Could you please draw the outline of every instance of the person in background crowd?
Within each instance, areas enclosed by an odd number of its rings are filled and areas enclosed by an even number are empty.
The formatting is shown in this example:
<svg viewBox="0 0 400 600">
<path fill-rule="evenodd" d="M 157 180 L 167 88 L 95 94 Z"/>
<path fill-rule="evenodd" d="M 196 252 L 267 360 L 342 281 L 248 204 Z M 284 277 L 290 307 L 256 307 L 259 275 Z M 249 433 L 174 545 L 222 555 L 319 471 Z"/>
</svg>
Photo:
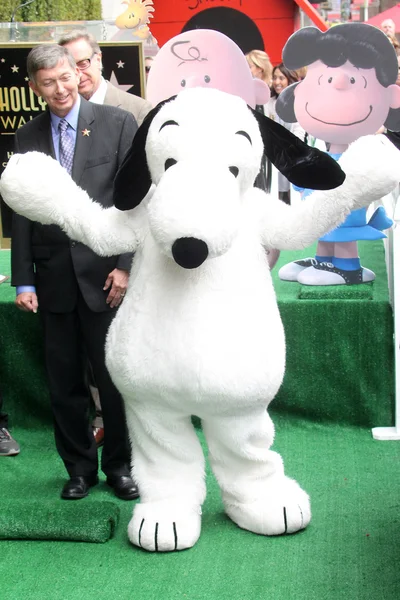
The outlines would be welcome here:
<svg viewBox="0 0 400 600">
<path fill-rule="evenodd" d="M 152 57 L 148 56 L 146 57 L 145 58 L 145 70 L 146 82 L 152 65 L 153 59 Z"/>
<path fill-rule="evenodd" d="M 395 37 L 396 33 L 396 27 L 394 21 L 391 19 L 385 19 L 381 24 L 380 28 L 386 35 L 390 36 Z"/>
<path fill-rule="evenodd" d="M 288 86 L 299 81 L 299 77 L 297 72 L 288 70 L 282 63 L 273 68 L 272 75 L 271 98 L 268 103 L 264 107 L 264 114 L 270 118 L 278 122 L 295 135 L 304 141 L 305 139 L 305 133 L 302 127 L 297 123 L 288 123 L 279 118 L 276 112 L 276 102 L 281 92 Z M 280 173 L 278 173 L 278 182 L 279 198 L 290 205 L 290 182 Z"/>
<path fill-rule="evenodd" d="M 294 72 L 297 74 L 298 78 L 299 81 L 304 79 L 307 73 L 307 67 L 302 67 L 298 69 Z"/>
<path fill-rule="evenodd" d="M 398 64 L 398 73 L 396 83 L 397 86 L 400 86 L 400 47 L 396 49 L 396 53 Z"/>
<path fill-rule="evenodd" d="M 79 92 L 85 99 L 96 103 L 119 107 L 132 113 L 139 126 L 152 107 L 151 103 L 142 98 L 118 89 L 102 77 L 102 53 L 96 40 L 86 29 L 80 28 L 70 32 L 59 40 L 59 45 L 66 47 L 73 57 L 80 72 Z M 93 377 L 92 369 L 88 368 L 88 378 L 92 397 L 95 407 L 95 417 L 92 423 L 93 431 L 98 448 L 104 443 L 104 425 L 102 415 L 101 400 L 99 392 Z"/>
<path fill-rule="evenodd" d="M 253 77 L 253 78 L 260 79 L 266 83 L 270 88 L 272 75 L 272 65 L 266 52 L 259 50 L 253 50 L 245 55 L 248 64 Z M 273 168 L 272 164 L 264 154 L 259 175 L 257 177 L 254 185 L 268 193 L 272 193 L 273 179 Z M 272 249 L 268 252 L 268 260 L 271 271 L 279 257 L 279 251 Z M 257 105 L 256 110 L 264 115 L 264 107 L 261 105 Z"/>
<path fill-rule="evenodd" d="M 400 46 L 400 45 L 396 37 L 390 34 L 386 34 L 386 35 L 391 43 L 395 49 L 396 51 Z"/>
<path fill-rule="evenodd" d="M 99 45 L 92 35 L 84 29 L 78 29 L 70 32 L 61 38 L 58 43 L 62 46 L 66 47 L 72 55 L 80 72 L 79 94 L 91 102 L 119 107 L 132 113 L 139 126 L 152 107 L 148 101 L 140 97 L 121 90 L 113 85 L 102 77 L 102 54 Z"/>
<path fill-rule="evenodd" d="M 3 397 L 0 389 L 0 456 L 11 456 L 19 454 L 20 450 L 19 444 L 16 441 L 11 435 L 8 429 L 8 415 L 2 411 L 3 405 Z M 9 276 L 0 274 L 0 284 L 9 279 Z"/>
<path fill-rule="evenodd" d="M 246 54 L 246 58 L 250 68 L 252 74 L 254 78 L 262 79 L 269 87 L 271 85 L 272 73 L 272 65 L 268 56 L 267 53 L 261 50 L 253 50 Z"/>
<path fill-rule="evenodd" d="M 133 254 L 105 258 L 99 257 L 84 245 L 70 240 L 59 227 L 42 225 L 14 214 L 12 233 L 12 285 L 17 287 L 16 306 L 24 311 L 36 313 L 39 307 L 43 327 L 45 358 L 53 417 L 56 447 L 70 477 L 60 494 L 63 499 L 79 499 L 87 496 L 90 488 L 98 483 L 98 452 L 89 421 L 89 393 L 83 365 L 83 355 L 89 359 L 101 396 L 106 435 L 101 460 L 101 467 L 116 496 L 128 500 L 139 497 L 137 486 L 130 476 L 130 450 L 122 398 L 112 382 L 105 364 L 105 339 L 116 308 L 123 301 Z M 112 206 L 114 178 L 137 130 L 137 124 L 131 114 L 118 108 L 88 102 L 77 93 L 81 73 L 68 49 L 55 44 L 36 45 L 29 53 L 27 63 L 30 88 L 47 103 L 49 110 L 28 122 L 15 132 L 15 153 L 41 151 L 55 157 L 82 189 L 104 207 Z"/>
<path fill-rule="evenodd" d="M 16 455 L 20 453 L 20 446 L 16 441 L 11 435 L 8 429 L 8 415 L 2 411 L 3 405 L 3 397 L 0 389 L 0 456 L 12 456 Z"/>
</svg>

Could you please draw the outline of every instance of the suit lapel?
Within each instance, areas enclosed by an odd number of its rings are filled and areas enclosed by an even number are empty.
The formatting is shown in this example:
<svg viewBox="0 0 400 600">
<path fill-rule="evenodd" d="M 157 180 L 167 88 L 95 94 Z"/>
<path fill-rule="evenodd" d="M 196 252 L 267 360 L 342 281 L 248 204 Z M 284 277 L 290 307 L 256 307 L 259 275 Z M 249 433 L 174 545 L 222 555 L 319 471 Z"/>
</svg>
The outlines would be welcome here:
<svg viewBox="0 0 400 600">
<path fill-rule="evenodd" d="M 104 101 L 104 104 L 119 107 L 121 107 L 121 102 L 118 94 L 118 90 L 111 83 L 107 81 L 106 83 L 107 85 L 107 89 Z"/>
<path fill-rule="evenodd" d="M 94 134 L 93 129 L 95 117 L 94 116 L 93 105 L 89 102 L 81 98 L 81 104 L 79 114 L 76 136 L 76 141 L 73 166 L 72 171 L 72 178 L 78 185 L 86 165 L 86 162 L 90 155 Z M 87 132 L 86 136 L 84 132 Z"/>
<path fill-rule="evenodd" d="M 49 155 L 55 159 L 56 157 L 53 143 L 52 134 L 50 112 L 47 110 L 38 120 L 38 124 L 40 133 L 37 137 L 37 141 L 39 146 L 39 151 Z"/>
</svg>

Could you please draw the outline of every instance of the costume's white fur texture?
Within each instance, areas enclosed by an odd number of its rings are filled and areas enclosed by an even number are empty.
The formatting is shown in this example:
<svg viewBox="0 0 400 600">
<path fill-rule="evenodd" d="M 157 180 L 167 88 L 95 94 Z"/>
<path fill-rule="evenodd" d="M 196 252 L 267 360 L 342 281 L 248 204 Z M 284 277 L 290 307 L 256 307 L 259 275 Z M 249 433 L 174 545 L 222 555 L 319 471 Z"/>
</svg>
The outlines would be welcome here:
<svg viewBox="0 0 400 600">
<path fill-rule="evenodd" d="M 275 430 L 266 409 L 282 383 L 285 365 L 285 338 L 264 248 L 301 249 L 343 221 L 349 211 L 379 199 L 396 186 L 400 172 L 400 154 L 389 141 L 380 136 L 366 137 L 352 145 L 339 162 L 348 177 L 339 189 L 315 193 L 305 202 L 292 208 L 252 187 L 264 150 L 257 123 L 243 100 L 215 90 L 194 89 L 183 92 L 157 112 L 147 135 L 146 154 L 154 187 L 137 208 L 124 212 L 95 205 L 75 184 L 55 160 L 36 152 L 12 157 L 2 177 L 0 190 L 4 199 L 16 212 L 43 223 L 57 223 L 74 239 L 81 241 L 102 255 L 136 251 L 126 297 L 110 329 L 106 345 L 107 365 L 114 381 L 124 397 L 129 430 L 133 446 L 133 474 L 140 486 L 141 502 L 136 505 L 128 531 L 131 542 L 151 551 L 169 551 L 193 547 L 201 532 L 201 506 L 205 496 L 203 453 L 191 423 L 191 414 L 201 417 L 210 455 L 210 462 L 220 486 L 226 512 L 240 527 L 263 535 L 290 534 L 306 527 L 311 517 L 309 498 L 296 482 L 285 476 L 281 457 L 271 450 Z M 173 244 L 179 238 L 195 238 L 207 243 L 208 257 L 198 268 L 184 269 L 173 260 Z M 178 162 L 166 170 L 165 162 L 172 158 Z M 237 178 L 228 168 L 238 167 Z M 250 141 L 238 131 L 248 132 Z"/>
</svg>

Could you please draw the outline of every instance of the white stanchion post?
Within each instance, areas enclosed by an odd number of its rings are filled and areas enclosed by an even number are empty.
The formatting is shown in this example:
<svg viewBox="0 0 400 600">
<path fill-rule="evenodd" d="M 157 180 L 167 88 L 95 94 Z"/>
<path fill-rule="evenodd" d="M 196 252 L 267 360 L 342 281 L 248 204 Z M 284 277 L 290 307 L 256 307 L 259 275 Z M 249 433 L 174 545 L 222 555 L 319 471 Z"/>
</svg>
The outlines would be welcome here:
<svg viewBox="0 0 400 600">
<path fill-rule="evenodd" d="M 399 189 L 390 196 L 394 210 L 387 210 L 388 214 L 393 216 L 394 224 L 392 230 L 390 231 L 386 246 L 386 257 L 388 276 L 390 297 L 394 316 L 394 353 L 395 375 L 395 418 L 393 427 L 376 427 L 372 429 L 372 435 L 375 440 L 400 440 L 400 275 L 398 272 L 398 266 L 400 262 L 400 207 L 398 201 Z M 389 209 L 384 201 L 385 208 Z"/>
</svg>

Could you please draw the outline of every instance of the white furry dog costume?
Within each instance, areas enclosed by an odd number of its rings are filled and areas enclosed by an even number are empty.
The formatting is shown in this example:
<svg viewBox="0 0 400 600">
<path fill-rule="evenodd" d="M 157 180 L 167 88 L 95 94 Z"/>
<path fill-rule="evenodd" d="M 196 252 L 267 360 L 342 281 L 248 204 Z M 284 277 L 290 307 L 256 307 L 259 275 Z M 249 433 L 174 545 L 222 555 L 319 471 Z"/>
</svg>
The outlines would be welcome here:
<svg viewBox="0 0 400 600">
<path fill-rule="evenodd" d="M 270 449 L 275 431 L 266 409 L 283 382 L 286 342 L 264 249 L 301 249 L 343 221 L 349 211 L 377 200 L 396 186 L 400 172 L 400 154 L 384 136 L 369 136 L 352 145 L 339 162 L 347 175 L 344 184 L 334 190 L 317 192 L 306 202 L 292 208 L 253 187 L 267 138 L 260 121 L 240 98 L 209 89 L 190 89 L 153 110 L 138 133 L 116 184 L 118 208 L 103 209 L 74 184 L 65 170 L 53 159 L 37 152 L 12 157 L 2 177 L 0 191 L 5 201 L 17 212 L 46 224 L 57 223 L 72 238 L 85 243 L 102 256 L 136 251 L 126 297 L 109 330 L 106 345 L 107 367 L 125 402 L 129 432 L 133 445 L 133 475 L 140 487 L 141 501 L 136 506 L 127 532 L 132 543 L 150 551 L 174 551 L 194 546 L 201 532 L 201 506 L 205 498 L 204 457 L 190 418 L 194 414 L 200 416 L 210 455 L 210 462 L 218 481 L 227 515 L 240 527 L 264 535 L 292 533 L 307 527 L 311 517 L 308 494 L 284 474 L 282 458 Z M 301 159 L 295 160 L 298 174 L 309 172 Z M 285 160 L 294 152 L 291 146 Z"/>
</svg>

